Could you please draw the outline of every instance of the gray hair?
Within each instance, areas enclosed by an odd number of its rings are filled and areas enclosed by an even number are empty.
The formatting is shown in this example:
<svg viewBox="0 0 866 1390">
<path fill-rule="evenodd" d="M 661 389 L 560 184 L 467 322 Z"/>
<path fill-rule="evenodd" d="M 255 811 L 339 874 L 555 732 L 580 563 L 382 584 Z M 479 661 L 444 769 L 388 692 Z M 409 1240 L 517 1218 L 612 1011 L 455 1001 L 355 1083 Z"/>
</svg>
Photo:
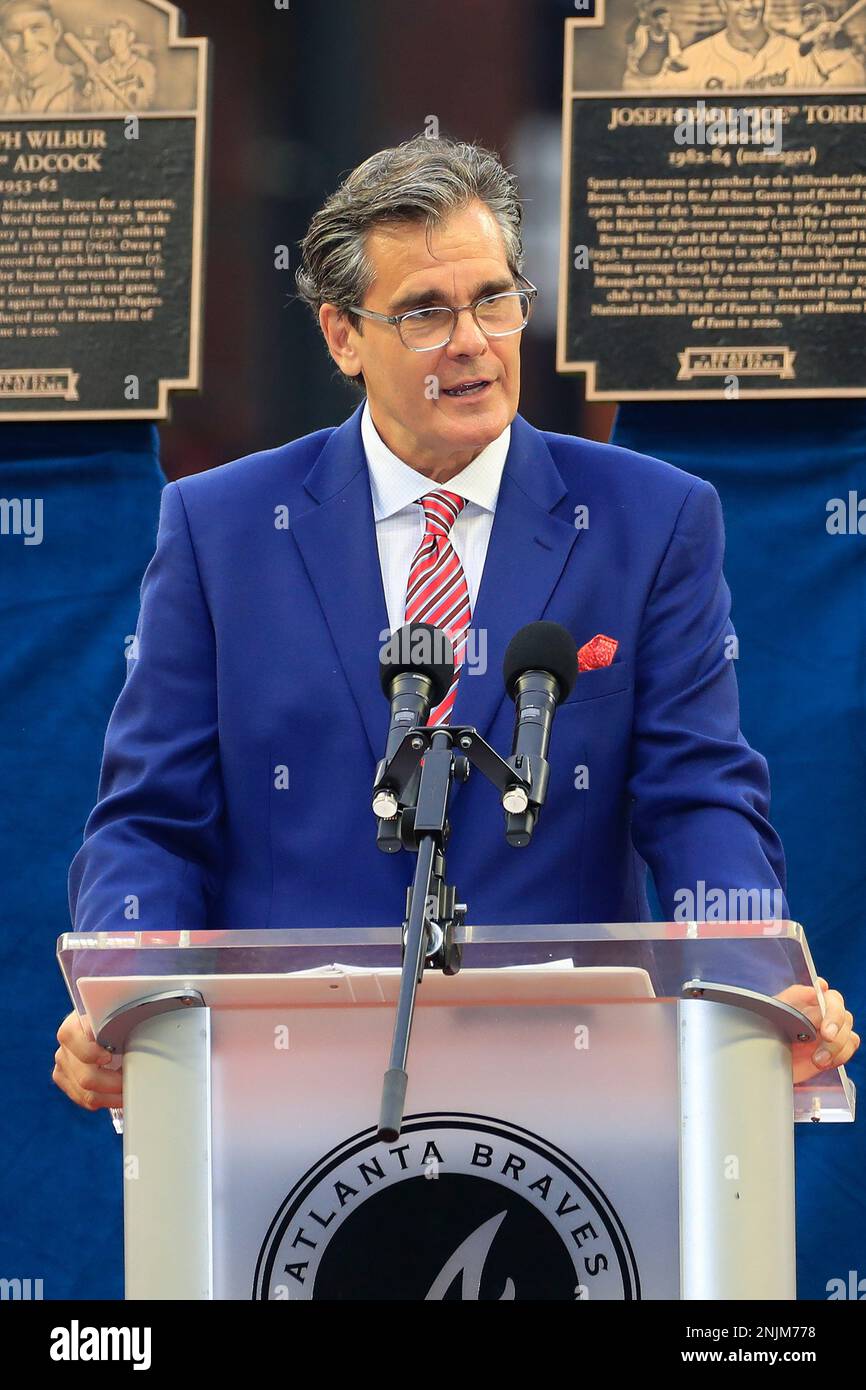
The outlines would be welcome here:
<svg viewBox="0 0 866 1390">
<path fill-rule="evenodd" d="M 428 246 L 432 230 L 476 198 L 486 203 L 501 229 L 509 268 L 513 274 L 520 274 L 523 262 L 522 227 L 523 211 L 516 180 L 494 152 L 476 144 L 419 136 L 374 154 L 352 171 L 314 216 L 300 246 L 303 260 L 295 276 L 299 295 L 317 319 L 322 303 L 332 303 L 344 312 L 359 332 L 363 321 L 349 312 L 350 305 L 359 305 L 376 278 L 366 253 L 366 235 L 381 224 L 425 222 Z"/>
</svg>

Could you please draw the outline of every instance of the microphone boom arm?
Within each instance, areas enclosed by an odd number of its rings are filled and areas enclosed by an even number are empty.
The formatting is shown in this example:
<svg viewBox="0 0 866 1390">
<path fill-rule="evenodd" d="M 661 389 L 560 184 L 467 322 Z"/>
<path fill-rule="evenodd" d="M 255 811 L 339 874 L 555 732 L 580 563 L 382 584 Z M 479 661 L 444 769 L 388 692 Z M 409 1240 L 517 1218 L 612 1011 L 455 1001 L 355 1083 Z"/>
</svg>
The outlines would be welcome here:
<svg viewBox="0 0 866 1390">
<path fill-rule="evenodd" d="M 518 815 L 506 814 L 506 834 L 510 844 L 528 844 L 539 805 L 533 798 L 533 783 L 546 787 L 548 766 L 544 758 L 503 759 L 472 726 L 416 726 L 407 731 L 391 760 L 383 759 L 377 767 L 373 792 L 374 812 L 380 795 L 396 797 L 398 808 L 393 818 L 379 818 L 378 847 L 388 853 L 401 846 L 418 853 L 413 883 L 407 891 L 407 915 L 404 924 L 403 967 L 388 1071 L 384 1075 L 377 1138 L 387 1142 L 396 1141 L 401 1129 L 408 1078 L 406 1066 L 417 991 L 427 962 L 452 975 L 460 969 L 461 948 L 453 942 L 454 927 L 465 920 L 466 904 L 456 902 L 456 890 L 445 882 L 445 848 L 449 832 L 447 808 L 452 780 L 466 781 L 472 763 L 504 795 L 511 789 L 523 789 L 527 797 L 527 811 Z M 412 783 L 423 757 L 416 807 L 405 806 L 401 800 Z M 390 836 L 382 838 L 382 826 L 391 828 Z"/>
</svg>

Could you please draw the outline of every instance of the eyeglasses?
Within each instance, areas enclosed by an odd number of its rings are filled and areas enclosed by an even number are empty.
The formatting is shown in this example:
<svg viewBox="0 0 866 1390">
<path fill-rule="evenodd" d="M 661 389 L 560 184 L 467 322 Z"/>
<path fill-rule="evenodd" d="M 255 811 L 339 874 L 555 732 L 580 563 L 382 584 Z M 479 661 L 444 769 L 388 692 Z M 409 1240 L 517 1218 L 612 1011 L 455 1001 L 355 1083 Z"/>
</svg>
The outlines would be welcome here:
<svg viewBox="0 0 866 1390">
<path fill-rule="evenodd" d="M 393 325 L 397 329 L 403 345 L 411 351 L 424 352 L 443 348 L 451 341 L 461 312 L 470 309 L 477 327 L 489 338 L 501 338 L 521 331 L 527 326 L 538 289 L 523 276 L 519 276 L 527 288 L 516 291 L 509 291 L 483 297 L 473 303 L 457 309 L 441 306 L 413 310 L 397 315 L 387 315 L 351 305 L 349 311 L 361 317 Z"/>
</svg>

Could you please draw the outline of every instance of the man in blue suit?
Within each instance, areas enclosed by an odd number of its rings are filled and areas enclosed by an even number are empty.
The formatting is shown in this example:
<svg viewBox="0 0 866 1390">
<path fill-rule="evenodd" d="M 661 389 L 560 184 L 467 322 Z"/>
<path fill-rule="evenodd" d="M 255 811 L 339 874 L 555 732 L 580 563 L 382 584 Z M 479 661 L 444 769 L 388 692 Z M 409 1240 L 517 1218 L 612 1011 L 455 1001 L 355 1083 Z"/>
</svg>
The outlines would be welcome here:
<svg viewBox="0 0 866 1390">
<path fill-rule="evenodd" d="M 784 917 L 784 853 L 768 818 L 767 765 L 740 735 L 720 502 L 712 486 L 661 461 L 586 440 L 538 431 L 518 414 L 521 337 L 536 290 L 522 277 L 521 208 L 514 179 L 488 150 L 421 138 L 374 156 L 353 172 L 312 221 L 297 282 L 343 375 L 363 382 L 366 400 L 344 424 L 170 484 L 164 489 L 157 550 L 144 578 L 136 647 L 106 737 L 99 798 L 70 871 L 70 904 L 77 931 L 129 930 L 131 903 L 139 930 L 397 924 L 414 861 L 378 851 L 369 793 L 389 722 L 378 679 L 379 650 L 441 565 L 425 615 L 441 620 L 463 655 L 450 722 L 472 725 L 502 753 L 510 750 L 514 712 L 500 676 L 503 651 L 518 628 L 541 617 L 561 623 L 596 659 L 558 708 L 552 734 L 550 786 L 540 826 L 527 850 L 507 846 L 497 795 L 480 774 L 453 790 L 448 875 L 467 897 L 473 922 L 609 922 L 648 918 L 647 864 L 666 917 L 685 916 L 683 902 L 758 902 Z M 54 1080 L 90 1109 L 119 1102 L 117 1074 L 99 1069 L 107 1058 L 70 1017 L 61 1027 Z M 829 990 L 821 1049 L 805 1070 L 840 1065 L 860 1043 L 840 995 Z M 821 1018 L 812 990 L 800 1005 Z"/>
</svg>

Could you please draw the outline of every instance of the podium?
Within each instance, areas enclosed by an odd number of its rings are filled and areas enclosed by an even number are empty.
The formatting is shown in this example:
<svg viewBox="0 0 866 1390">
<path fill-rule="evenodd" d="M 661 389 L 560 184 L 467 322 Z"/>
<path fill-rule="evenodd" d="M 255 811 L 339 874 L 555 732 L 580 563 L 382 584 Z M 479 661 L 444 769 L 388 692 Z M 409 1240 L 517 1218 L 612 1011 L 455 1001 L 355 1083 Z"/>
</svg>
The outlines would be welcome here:
<svg viewBox="0 0 866 1390">
<path fill-rule="evenodd" d="M 127 1299 L 489 1300 L 794 1299 L 795 1289 L 793 1124 L 852 1121 L 855 1089 L 842 1068 L 793 1086 L 790 1047 L 815 1036 L 815 1029 L 784 997 L 789 987 L 817 980 L 804 933 L 793 921 L 462 927 L 463 969 L 454 977 L 427 970 L 417 993 L 404 1126 L 395 1144 L 375 1138 L 399 984 L 400 928 L 65 934 L 57 954 L 75 1006 L 99 1040 L 114 1050 L 123 1069 L 124 1234 Z"/>
</svg>

